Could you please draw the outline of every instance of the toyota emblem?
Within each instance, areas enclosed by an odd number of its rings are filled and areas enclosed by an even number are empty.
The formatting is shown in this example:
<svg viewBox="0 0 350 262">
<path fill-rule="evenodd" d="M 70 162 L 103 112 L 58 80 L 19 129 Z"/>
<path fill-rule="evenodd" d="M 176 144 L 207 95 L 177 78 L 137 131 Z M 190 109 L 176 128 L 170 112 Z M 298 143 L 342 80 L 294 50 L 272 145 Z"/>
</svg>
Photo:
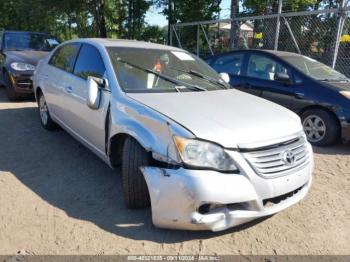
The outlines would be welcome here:
<svg viewBox="0 0 350 262">
<path fill-rule="evenodd" d="M 294 165 L 295 161 L 295 156 L 293 152 L 288 150 L 289 151 L 285 151 L 282 155 L 282 160 L 287 166 L 291 166 Z"/>
</svg>

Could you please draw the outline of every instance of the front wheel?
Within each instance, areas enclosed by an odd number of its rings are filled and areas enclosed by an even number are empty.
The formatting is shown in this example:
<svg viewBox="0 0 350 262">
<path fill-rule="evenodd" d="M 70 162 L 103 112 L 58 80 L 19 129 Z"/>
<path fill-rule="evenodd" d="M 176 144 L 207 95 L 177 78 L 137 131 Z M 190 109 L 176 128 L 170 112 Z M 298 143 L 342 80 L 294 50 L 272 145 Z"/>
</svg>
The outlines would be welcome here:
<svg viewBox="0 0 350 262">
<path fill-rule="evenodd" d="M 316 146 L 328 146 L 336 143 L 340 136 L 340 129 L 339 124 L 336 118 L 329 112 L 324 110 L 318 109 L 312 109 L 308 110 L 302 114 L 302 120 L 303 128 L 307 137 L 308 141 L 312 144 Z"/>
<path fill-rule="evenodd" d="M 150 155 L 143 148 L 134 138 L 128 137 L 125 141 L 123 146 L 122 157 L 121 171 L 122 175 L 122 180 L 123 194 L 125 202 L 128 208 L 136 209 L 150 207 L 150 199 L 147 185 L 143 175 L 140 169 L 140 167 L 149 165 L 151 161 Z"/>
<path fill-rule="evenodd" d="M 51 118 L 50 113 L 48 108 L 47 103 L 44 96 L 42 92 L 40 92 L 38 102 L 39 100 L 39 110 L 41 123 L 44 128 L 48 130 L 53 130 L 57 129 L 57 125 Z"/>
</svg>

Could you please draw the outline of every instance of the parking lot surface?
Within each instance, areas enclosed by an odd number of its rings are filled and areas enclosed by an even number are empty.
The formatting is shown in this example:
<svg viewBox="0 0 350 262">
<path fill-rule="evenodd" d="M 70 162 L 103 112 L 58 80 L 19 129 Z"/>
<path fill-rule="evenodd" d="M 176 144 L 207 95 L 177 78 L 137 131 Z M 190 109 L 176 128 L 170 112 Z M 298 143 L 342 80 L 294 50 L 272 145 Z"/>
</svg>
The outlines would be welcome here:
<svg viewBox="0 0 350 262">
<path fill-rule="evenodd" d="M 0 254 L 13 254 L 22 249 L 35 254 L 218 254 L 350 254 L 350 145 L 340 145 L 325 149 L 315 148 L 315 164 L 314 181 L 310 192 L 304 200 L 292 207 L 272 217 L 243 226 L 218 233 L 181 231 L 158 229 L 152 226 L 150 210 L 128 210 L 124 205 L 122 197 L 120 171 L 111 169 L 97 157 L 62 130 L 51 132 L 45 131 L 40 124 L 36 104 L 29 101 L 11 103 L 5 98 L 4 89 L 0 88 Z"/>
</svg>

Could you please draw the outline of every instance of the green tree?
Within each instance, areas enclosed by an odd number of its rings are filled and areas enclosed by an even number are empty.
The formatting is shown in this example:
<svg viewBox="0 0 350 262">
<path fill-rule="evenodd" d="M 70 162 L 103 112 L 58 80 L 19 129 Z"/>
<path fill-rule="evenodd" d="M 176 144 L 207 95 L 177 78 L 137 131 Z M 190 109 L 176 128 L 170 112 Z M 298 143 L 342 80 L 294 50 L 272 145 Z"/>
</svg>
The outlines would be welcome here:
<svg viewBox="0 0 350 262">
<path fill-rule="evenodd" d="M 119 37 L 124 38 L 127 36 L 128 0 L 49 0 L 10 0 L 6 1 L 0 1 L 0 28 L 16 30 L 24 30 L 49 32 L 57 36 L 63 40 L 78 37 Z M 145 27 L 145 15 L 152 3 L 151 1 L 143 0 L 133 0 L 132 23 L 130 30 L 133 34 L 133 38 L 138 39 L 140 38 Z"/>
<path fill-rule="evenodd" d="M 165 44 L 166 39 L 165 34 L 166 36 L 166 31 L 161 28 L 157 26 L 153 26 L 147 25 L 143 28 L 142 32 L 140 36 L 140 40 L 154 42 L 154 43 L 158 43 Z"/>
<path fill-rule="evenodd" d="M 211 20 L 217 18 L 217 15 L 220 9 L 221 0 L 198 0 L 194 1 L 190 0 L 173 0 L 174 5 L 173 18 L 173 23 Z M 182 46 L 188 50 L 195 52 L 196 50 L 196 41 L 197 27 L 185 27 L 180 31 Z M 157 0 L 153 2 L 159 7 L 162 7 L 163 9 L 162 13 L 168 18 L 168 0 Z M 202 33 L 201 35 L 200 42 L 201 47 L 200 50 L 203 50 L 204 54 L 208 52 L 208 48 Z"/>
<path fill-rule="evenodd" d="M 140 0 L 130 0 L 131 4 L 131 6 L 129 3 L 129 11 L 128 9 L 129 17 L 129 23 L 128 27 L 129 33 L 129 38 L 134 39 L 140 39 L 142 32 L 142 28 L 144 28 L 145 21 L 145 17 L 146 13 L 150 7 L 151 3 L 150 1 Z"/>
</svg>

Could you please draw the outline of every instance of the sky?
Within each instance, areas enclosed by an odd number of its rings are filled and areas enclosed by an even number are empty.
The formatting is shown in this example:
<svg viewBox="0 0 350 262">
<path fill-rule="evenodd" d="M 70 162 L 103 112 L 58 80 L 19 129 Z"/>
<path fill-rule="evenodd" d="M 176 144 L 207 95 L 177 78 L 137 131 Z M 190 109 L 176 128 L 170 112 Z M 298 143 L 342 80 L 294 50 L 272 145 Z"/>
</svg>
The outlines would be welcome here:
<svg viewBox="0 0 350 262">
<path fill-rule="evenodd" d="M 159 14 L 161 11 L 161 9 L 157 9 L 153 7 L 146 13 L 146 22 L 151 25 L 157 25 L 161 27 L 165 26 L 168 23 L 165 17 L 161 14 Z M 222 19 L 227 18 L 229 18 L 230 14 L 230 0 L 222 0 L 222 2 L 220 6 L 221 8 L 221 15 L 220 13 Z"/>
</svg>

